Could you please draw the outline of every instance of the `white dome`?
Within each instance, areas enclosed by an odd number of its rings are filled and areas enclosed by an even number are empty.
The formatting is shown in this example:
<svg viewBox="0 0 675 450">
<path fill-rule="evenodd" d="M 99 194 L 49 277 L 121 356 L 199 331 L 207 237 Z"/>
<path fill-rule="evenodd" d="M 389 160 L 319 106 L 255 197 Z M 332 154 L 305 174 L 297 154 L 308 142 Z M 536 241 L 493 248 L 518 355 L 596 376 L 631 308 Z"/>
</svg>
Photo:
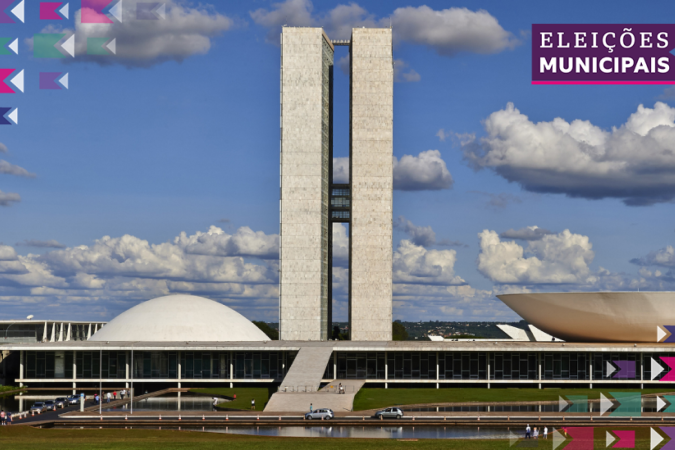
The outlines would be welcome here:
<svg viewBox="0 0 675 450">
<path fill-rule="evenodd" d="M 236 311 L 215 301 L 203 297 L 188 295 L 170 295 L 143 302 L 117 316 L 89 339 L 91 341 L 103 341 L 120 342 L 131 341 L 154 342 L 176 342 L 180 341 L 197 342 L 268 341 L 269 337 L 254 324 Z"/>
</svg>

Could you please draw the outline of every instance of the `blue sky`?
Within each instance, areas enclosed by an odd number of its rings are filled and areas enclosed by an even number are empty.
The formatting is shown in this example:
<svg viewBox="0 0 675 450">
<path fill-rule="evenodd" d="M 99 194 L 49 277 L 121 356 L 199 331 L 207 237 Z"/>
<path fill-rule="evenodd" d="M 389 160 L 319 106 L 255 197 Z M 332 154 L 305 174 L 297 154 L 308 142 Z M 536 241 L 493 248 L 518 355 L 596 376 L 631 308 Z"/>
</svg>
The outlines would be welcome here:
<svg viewBox="0 0 675 450">
<path fill-rule="evenodd" d="M 394 88 L 394 155 L 400 163 L 400 183 L 394 195 L 395 255 L 394 318 L 406 320 L 510 320 L 518 318 L 494 296 L 500 292 L 535 291 L 673 289 L 675 231 L 672 196 L 675 171 L 675 90 L 662 86 L 531 86 L 531 24 L 536 23 L 658 23 L 675 12 L 673 3 L 595 2 L 500 2 L 310 2 L 306 0 L 199 3 L 170 1 L 166 20 L 150 23 L 132 20 L 102 28 L 75 24 L 80 1 L 72 2 L 70 21 L 39 21 L 39 2 L 27 0 L 26 24 L 0 24 L 0 37 L 20 37 L 20 55 L 0 56 L 1 68 L 25 69 L 26 93 L 0 94 L 0 106 L 19 108 L 19 125 L 0 126 L 0 161 L 0 192 L 15 194 L 0 210 L 0 318 L 109 318 L 140 301 L 171 292 L 191 293 L 217 299 L 253 319 L 278 320 L 277 263 L 279 144 L 279 47 L 273 42 L 282 24 L 323 26 L 333 39 L 352 26 L 393 24 L 397 65 L 401 70 Z M 75 30 L 77 51 L 75 59 L 41 60 L 32 57 L 30 37 L 35 33 Z M 335 157 L 348 156 L 348 77 L 335 68 Z M 119 54 L 97 59 L 84 55 L 84 36 L 116 36 Z M 68 72 L 70 89 L 57 91 L 38 90 L 38 73 Z M 344 270 L 335 273 L 335 319 L 346 320 Z M 589 151 L 578 136 L 600 136 L 603 158 L 583 162 Z M 561 131 L 550 123 L 557 118 L 576 125 L 580 132 Z M 646 185 L 635 201 L 625 191 Z M 335 63 L 348 54 L 345 47 L 336 48 Z M 125 14 L 133 15 L 132 1 L 125 3 Z"/>
</svg>

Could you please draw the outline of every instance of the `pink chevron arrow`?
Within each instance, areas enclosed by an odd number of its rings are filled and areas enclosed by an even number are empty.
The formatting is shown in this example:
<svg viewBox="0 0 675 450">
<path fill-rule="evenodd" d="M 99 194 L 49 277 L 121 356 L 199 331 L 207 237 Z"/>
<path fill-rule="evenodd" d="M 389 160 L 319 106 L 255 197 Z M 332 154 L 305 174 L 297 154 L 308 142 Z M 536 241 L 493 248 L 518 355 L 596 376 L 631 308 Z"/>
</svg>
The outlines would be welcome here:
<svg viewBox="0 0 675 450">
<path fill-rule="evenodd" d="M 612 448 L 635 448 L 635 430 L 612 430 L 615 435 L 620 439 Z"/>
<path fill-rule="evenodd" d="M 63 4 L 60 2 L 40 2 L 40 20 L 62 20 L 62 17 L 55 10 Z"/>
<path fill-rule="evenodd" d="M 565 450 L 593 450 L 594 440 L 594 427 L 572 427 L 567 429 L 568 434 L 572 437 L 572 441 L 563 449 Z"/>
<path fill-rule="evenodd" d="M 661 360 L 671 369 L 666 375 L 662 377 L 659 381 L 675 381 L 675 370 L 671 370 L 675 368 L 675 357 L 661 357 Z"/>
<path fill-rule="evenodd" d="M 16 92 L 4 81 L 7 77 L 8 77 L 13 73 L 15 69 L 0 69 L 0 94 L 12 94 Z"/>
<path fill-rule="evenodd" d="M 103 13 L 103 9 L 107 7 L 113 0 L 82 0 L 81 5 L 81 23 L 101 23 L 112 24 L 113 22 L 107 15 Z"/>
<path fill-rule="evenodd" d="M 7 10 L 14 1 L 15 0 L 0 0 L 0 23 L 6 23 L 8 24 L 12 23 L 16 23 L 5 11 Z"/>
</svg>

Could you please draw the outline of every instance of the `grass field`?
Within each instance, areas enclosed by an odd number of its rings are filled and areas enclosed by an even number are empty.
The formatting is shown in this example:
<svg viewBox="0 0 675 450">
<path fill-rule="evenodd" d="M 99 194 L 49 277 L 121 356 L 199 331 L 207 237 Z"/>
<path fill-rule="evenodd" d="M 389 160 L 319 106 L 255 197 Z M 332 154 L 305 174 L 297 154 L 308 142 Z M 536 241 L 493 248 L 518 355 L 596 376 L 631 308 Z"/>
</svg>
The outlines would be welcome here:
<svg viewBox="0 0 675 450">
<path fill-rule="evenodd" d="M 50 429 L 37 429 L 21 426 L 0 427 L 0 448 L 34 450 L 38 448 L 47 448 L 51 450 L 70 449 L 187 449 L 192 448 L 207 449 L 285 449 L 290 447 L 294 450 L 322 450 L 343 449 L 347 447 L 351 450 L 382 449 L 391 450 L 410 449 L 503 450 L 511 448 L 508 440 L 437 440 L 399 441 L 391 439 L 350 439 L 261 437 L 180 431 L 159 430 L 93 429 L 58 430 Z M 635 449 L 649 449 L 649 427 L 639 428 L 636 434 Z M 593 448 L 605 448 L 605 429 L 599 429 L 594 432 L 595 441 Z M 552 444 L 551 438 L 547 441 L 527 441 L 527 448 L 551 449 Z"/>
<path fill-rule="evenodd" d="M 354 411 L 382 408 L 388 406 L 434 403 L 467 402 L 507 402 L 530 401 L 557 401 L 559 396 L 574 395 L 587 395 L 589 399 L 599 399 L 599 392 L 634 392 L 636 389 L 560 389 L 556 388 L 546 389 L 503 389 L 497 388 L 493 389 L 477 388 L 446 388 L 436 389 L 424 388 L 396 389 L 362 388 L 357 394 L 354 401 Z M 660 389 L 645 389 L 641 391 L 643 395 L 665 392 L 672 392 L 673 388 L 666 388 Z"/>
<path fill-rule="evenodd" d="M 251 400 L 255 398 L 256 404 L 256 411 L 262 411 L 269 398 L 270 394 L 268 387 L 258 388 L 248 388 L 194 388 L 189 391 L 208 395 L 232 397 L 236 394 L 237 398 L 233 401 L 220 404 L 219 408 L 250 410 Z"/>
</svg>

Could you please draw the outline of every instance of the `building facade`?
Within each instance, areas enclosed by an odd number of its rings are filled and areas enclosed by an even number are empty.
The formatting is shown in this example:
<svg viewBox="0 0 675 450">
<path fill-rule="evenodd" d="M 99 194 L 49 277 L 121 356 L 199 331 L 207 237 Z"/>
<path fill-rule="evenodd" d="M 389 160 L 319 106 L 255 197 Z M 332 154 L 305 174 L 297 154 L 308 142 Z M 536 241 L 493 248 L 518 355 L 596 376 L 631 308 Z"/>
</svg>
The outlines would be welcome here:
<svg viewBox="0 0 675 450">
<path fill-rule="evenodd" d="M 280 339 L 285 340 L 325 340 L 331 338 L 332 328 L 332 225 L 337 222 L 348 223 L 350 232 L 349 269 L 349 326 L 351 340 L 390 340 L 392 333 L 392 269 L 393 127 L 393 65 L 391 29 L 353 29 L 351 41 L 331 41 L 321 28 L 284 27 L 281 37 L 280 263 Z M 348 184 L 334 184 L 332 178 L 333 66 L 335 45 L 349 46 L 350 56 L 350 176 Z"/>
</svg>

